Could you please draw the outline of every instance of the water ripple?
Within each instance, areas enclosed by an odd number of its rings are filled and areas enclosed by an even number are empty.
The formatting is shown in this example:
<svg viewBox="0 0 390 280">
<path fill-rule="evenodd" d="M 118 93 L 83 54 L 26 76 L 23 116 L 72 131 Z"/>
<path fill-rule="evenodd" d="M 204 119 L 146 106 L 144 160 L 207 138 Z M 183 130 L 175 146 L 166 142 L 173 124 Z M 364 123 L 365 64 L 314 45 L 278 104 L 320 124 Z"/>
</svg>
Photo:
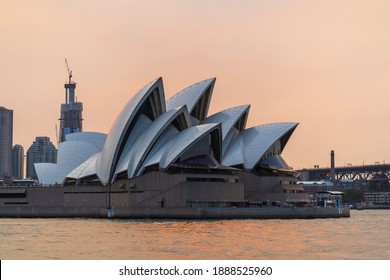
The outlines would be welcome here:
<svg viewBox="0 0 390 280">
<path fill-rule="evenodd" d="M 273 220 L 116 220 L 94 219 L 0 219 L 0 259 L 7 259 L 390 259 L 390 243 L 387 238 L 390 227 L 390 211 L 365 210 L 363 211 L 352 211 L 350 219 Z"/>
</svg>

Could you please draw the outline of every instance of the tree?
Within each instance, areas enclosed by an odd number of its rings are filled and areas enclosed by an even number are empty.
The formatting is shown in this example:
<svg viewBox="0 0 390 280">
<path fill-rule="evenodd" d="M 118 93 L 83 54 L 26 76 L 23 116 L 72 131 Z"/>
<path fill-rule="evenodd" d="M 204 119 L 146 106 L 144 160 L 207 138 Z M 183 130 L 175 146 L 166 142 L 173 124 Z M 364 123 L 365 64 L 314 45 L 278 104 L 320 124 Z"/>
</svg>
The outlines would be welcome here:
<svg viewBox="0 0 390 280">
<path fill-rule="evenodd" d="M 345 191 L 345 195 L 343 197 L 344 202 L 347 203 L 360 203 L 364 201 L 364 196 L 362 191 L 355 189 L 352 188 Z"/>
</svg>

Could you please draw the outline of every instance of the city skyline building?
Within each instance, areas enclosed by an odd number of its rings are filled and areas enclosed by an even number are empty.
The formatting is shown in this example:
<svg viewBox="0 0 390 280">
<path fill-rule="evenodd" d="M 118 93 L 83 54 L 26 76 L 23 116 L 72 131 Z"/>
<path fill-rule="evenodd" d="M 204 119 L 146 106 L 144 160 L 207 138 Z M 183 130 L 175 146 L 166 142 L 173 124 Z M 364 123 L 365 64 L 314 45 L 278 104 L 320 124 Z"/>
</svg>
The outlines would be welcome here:
<svg viewBox="0 0 390 280">
<path fill-rule="evenodd" d="M 26 178 L 30 178 L 35 179 L 37 176 L 34 164 L 37 163 L 57 163 L 57 150 L 53 143 L 51 142 L 49 137 L 43 136 L 39 136 L 41 137 L 36 137 L 36 139 L 33 143 L 28 150 L 26 154 Z"/>
<path fill-rule="evenodd" d="M 8 109 L 4 107 L 0 106 L 0 180 L 7 176 L 11 176 L 12 170 L 12 153 L 13 131 L 13 110 Z"/>
<path fill-rule="evenodd" d="M 24 149 L 21 145 L 17 144 L 13 146 L 12 151 L 12 177 L 18 179 L 23 179 L 24 177 Z"/>
<path fill-rule="evenodd" d="M 66 141 L 66 135 L 71 133 L 80 132 L 82 131 L 82 124 L 83 118 L 82 120 L 83 103 L 77 101 L 77 97 L 75 93 L 76 86 L 76 82 L 71 80 L 72 76 L 72 71 L 70 71 L 66 60 L 65 60 L 68 71 L 69 78 L 68 83 L 64 84 L 65 92 L 65 103 L 61 104 L 60 120 L 59 143 Z"/>
</svg>

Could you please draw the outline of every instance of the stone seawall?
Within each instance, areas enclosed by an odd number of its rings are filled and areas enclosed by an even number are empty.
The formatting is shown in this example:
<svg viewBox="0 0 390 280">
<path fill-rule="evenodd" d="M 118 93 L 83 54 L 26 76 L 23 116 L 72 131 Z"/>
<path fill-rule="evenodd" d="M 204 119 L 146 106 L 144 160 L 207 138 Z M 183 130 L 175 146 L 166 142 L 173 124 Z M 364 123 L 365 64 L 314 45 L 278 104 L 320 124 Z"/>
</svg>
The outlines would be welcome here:
<svg viewBox="0 0 390 280">
<path fill-rule="evenodd" d="M 322 218 L 333 218 L 350 217 L 350 211 L 349 207 L 296 207 L 292 208 L 276 207 L 246 208 L 145 208 L 113 208 L 109 209 L 101 207 L 56 207 L 17 206 L 13 207 L 0 207 L 0 217 L 25 218 L 66 218 L 71 217 L 106 218 L 149 218 L 164 219 L 168 218 L 177 219 L 299 219 Z"/>
</svg>

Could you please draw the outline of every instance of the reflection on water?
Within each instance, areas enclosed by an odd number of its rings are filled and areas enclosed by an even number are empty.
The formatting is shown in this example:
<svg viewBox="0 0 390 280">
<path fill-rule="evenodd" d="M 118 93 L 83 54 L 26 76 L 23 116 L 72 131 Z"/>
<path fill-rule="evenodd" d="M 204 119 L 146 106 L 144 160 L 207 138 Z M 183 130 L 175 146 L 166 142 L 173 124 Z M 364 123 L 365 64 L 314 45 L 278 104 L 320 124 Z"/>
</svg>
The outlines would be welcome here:
<svg viewBox="0 0 390 280">
<path fill-rule="evenodd" d="M 390 243 L 387 236 L 390 231 L 390 210 L 366 210 L 362 211 L 351 211 L 351 218 L 334 219 L 292 220 L 165 220 L 121 220 L 77 219 L 0 219 L 0 259 L 7 259 L 390 259 Z"/>
</svg>

